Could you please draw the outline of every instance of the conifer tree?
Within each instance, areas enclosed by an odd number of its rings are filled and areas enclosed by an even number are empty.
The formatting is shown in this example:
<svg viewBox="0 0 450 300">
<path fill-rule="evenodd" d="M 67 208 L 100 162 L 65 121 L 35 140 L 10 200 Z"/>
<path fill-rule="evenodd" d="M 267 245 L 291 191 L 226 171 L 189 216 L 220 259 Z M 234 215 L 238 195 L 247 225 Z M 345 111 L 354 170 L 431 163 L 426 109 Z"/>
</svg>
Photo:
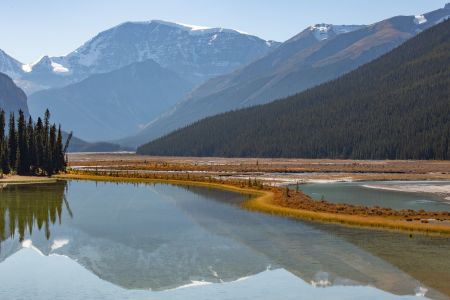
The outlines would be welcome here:
<svg viewBox="0 0 450 300">
<path fill-rule="evenodd" d="M 36 150 L 36 165 L 37 167 L 42 169 L 42 167 L 44 164 L 45 159 L 44 158 L 44 148 L 45 150 L 44 141 L 44 128 L 43 123 L 41 118 L 39 117 L 36 124 L 34 132 L 35 136 Z"/>
<path fill-rule="evenodd" d="M 0 110 L 0 172 L 4 174 L 8 174 L 9 172 L 8 157 L 8 149 L 6 141 L 5 128 L 6 125 L 5 120 L 5 112 L 2 110 Z"/>
<path fill-rule="evenodd" d="M 33 174 L 36 167 L 37 162 L 36 151 L 36 141 L 35 143 L 36 138 L 34 132 L 33 121 L 30 115 L 28 122 L 27 129 L 27 133 L 28 153 L 28 163 L 30 167 L 33 171 Z"/>
<path fill-rule="evenodd" d="M 18 144 L 16 156 L 17 157 L 16 162 L 16 168 L 17 174 L 21 175 L 25 175 L 29 174 L 29 161 L 28 152 L 27 135 L 26 124 L 24 114 L 22 110 L 19 110 L 19 115 L 17 133 L 17 146 Z"/>
<path fill-rule="evenodd" d="M 4 111 L 0 109 L 0 142 L 2 142 L 4 140 L 5 136 L 5 115 Z"/>
<path fill-rule="evenodd" d="M 0 110 L 0 172 L 6 174 L 13 170 L 19 175 L 45 175 L 50 176 L 58 172 L 65 171 L 66 165 L 66 152 L 72 136 L 71 132 L 64 144 L 61 127 L 60 125 L 57 129 L 56 124 L 50 124 L 50 111 L 45 111 L 44 122 L 40 117 L 35 124 L 30 116 L 26 122 L 24 111 L 19 111 L 17 122 L 15 122 L 15 115 L 11 112 L 9 123 L 8 135 L 5 135 L 5 113 Z"/>
<path fill-rule="evenodd" d="M 55 170 L 55 159 L 54 155 L 56 151 L 55 149 L 56 147 L 56 126 L 52 125 L 49 130 L 48 142 L 47 151 L 47 160 L 46 171 L 48 176 L 50 176 L 54 174 Z"/>
<path fill-rule="evenodd" d="M 58 127 L 57 139 L 56 144 L 54 158 L 55 156 L 56 168 L 56 172 L 62 171 L 65 170 L 65 161 L 62 136 L 61 126 Z"/>
<path fill-rule="evenodd" d="M 9 124 L 8 145 L 8 153 L 9 167 L 14 168 L 16 164 L 17 148 L 17 140 L 15 126 L 15 118 L 13 113 L 10 114 Z"/>
</svg>

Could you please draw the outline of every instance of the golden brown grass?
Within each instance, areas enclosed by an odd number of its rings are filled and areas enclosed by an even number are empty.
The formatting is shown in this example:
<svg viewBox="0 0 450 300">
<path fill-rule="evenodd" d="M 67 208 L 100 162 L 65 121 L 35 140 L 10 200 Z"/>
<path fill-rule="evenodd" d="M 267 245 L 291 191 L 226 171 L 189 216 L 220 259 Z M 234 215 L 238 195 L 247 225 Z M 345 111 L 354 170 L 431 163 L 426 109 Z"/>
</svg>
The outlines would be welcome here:
<svg viewBox="0 0 450 300">
<path fill-rule="evenodd" d="M 9 185 L 29 184 L 48 183 L 56 182 L 55 178 L 44 177 L 30 176 L 8 175 L 3 175 L 3 177 L 0 177 L 0 184 Z"/>
<path fill-rule="evenodd" d="M 441 234 L 450 235 L 450 226 L 445 224 L 435 224 L 416 222 L 409 222 L 404 220 L 385 217 L 368 216 L 341 214 L 325 212 L 319 212 L 310 210 L 286 207 L 275 204 L 272 197 L 265 196 L 263 197 L 254 198 L 242 204 L 244 208 L 254 211 L 264 212 L 269 214 L 292 218 L 331 223 L 334 223 L 359 227 L 365 227 L 395 230 L 421 232 L 419 233 Z"/>
</svg>

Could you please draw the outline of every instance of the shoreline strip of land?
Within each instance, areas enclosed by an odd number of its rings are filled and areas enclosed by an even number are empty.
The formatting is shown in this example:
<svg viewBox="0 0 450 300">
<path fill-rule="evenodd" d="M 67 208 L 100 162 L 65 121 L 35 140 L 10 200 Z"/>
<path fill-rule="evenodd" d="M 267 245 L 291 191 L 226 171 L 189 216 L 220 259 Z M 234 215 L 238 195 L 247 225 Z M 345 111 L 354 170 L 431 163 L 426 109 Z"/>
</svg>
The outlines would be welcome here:
<svg viewBox="0 0 450 300">
<path fill-rule="evenodd" d="M 29 176 L 22 176 L 12 175 L 5 176 L 4 174 L 4 176 L 0 178 L 0 188 L 3 188 L 7 186 L 14 185 L 38 184 L 55 183 L 58 179 L 53 177 Z"/>
</svg>

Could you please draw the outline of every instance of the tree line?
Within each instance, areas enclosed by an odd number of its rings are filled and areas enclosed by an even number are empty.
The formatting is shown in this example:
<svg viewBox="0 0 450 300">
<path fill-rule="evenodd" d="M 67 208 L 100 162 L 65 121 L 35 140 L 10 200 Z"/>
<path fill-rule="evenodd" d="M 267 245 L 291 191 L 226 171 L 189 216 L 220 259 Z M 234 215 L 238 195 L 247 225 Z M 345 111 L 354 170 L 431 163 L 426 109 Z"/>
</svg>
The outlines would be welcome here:
<svg viewBox="0 0 450 300">
<path fill-rule="evenodd" d="M 151 155 L 251 157 L 282 157 L 368 159 L 450 159 L 450 19 L 419 34 L 391 52 L 339 78 L 296 95 L 267 104 L 230 112 L 207 118 L 142 146 L 138 148 L 137 153 Z"/>
<path fill-rule="evenodd" d="M 56 127 L 56 124 L 50 124 L 50 112 L 46 110 L 43 120 L 39 117 L 35 123 L 30 115 L 27 121 L 23 111 L 19 110 L 17 121 L 15 113 L 10 113 L 8 125 L 6 122 L 6 115 L 4 111 L 0 109 L 0 173 L 7 174 L 14 173 L 18 175 L 43 175 L 50 176 L 66 169 L 67 163 L 65 154 L 69 145 L 72 134 L 70 133 L 65 143 L 63 141 L 61 126 Z"/>
</svg>

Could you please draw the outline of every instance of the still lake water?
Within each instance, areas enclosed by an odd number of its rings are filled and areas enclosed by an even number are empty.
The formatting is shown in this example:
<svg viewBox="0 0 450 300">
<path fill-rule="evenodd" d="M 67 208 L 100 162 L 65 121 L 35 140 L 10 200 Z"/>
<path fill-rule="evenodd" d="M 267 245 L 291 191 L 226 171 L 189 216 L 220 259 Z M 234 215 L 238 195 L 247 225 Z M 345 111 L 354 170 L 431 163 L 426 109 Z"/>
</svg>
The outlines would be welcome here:
<svg viewBox="0 0 450 300">
<path fill-rule="evenodd" d="M 242 210 L 238 206 L 248 196 L 201 187 L 185 187 L 162 184 L 132 184 L 98 183 L 90 181 L 71 181 L 45 185 L 10 186 L 0 190 L 0 299 L 362 299 L 416 299 L 421 296 L 437 299 L 450 299 L 450 240 L 446 238 L 367 230 L 290 220 Z"/>
<path fill-rule="evenodd" d="M 324 184 L 320 183 L 311 183 L 300 185 L 300 190 L 319 201 L 322 197 L 328 201 L 339 203 L 345 203 L 369 206 L 389 207 L 395 209 L 412 209 L 417 210 L 422 209 L 432 211 L 450 211 L 450 201 L 439 195 L 428 193 L 417 193 L 370 188 L 367 186 L 382 186 L 386 187 L 400 185 L 405 186 L 450 185 L 448 181 L 366 181 L 362 182 L 346 182 L 328 183 Z"/>
</svg>

